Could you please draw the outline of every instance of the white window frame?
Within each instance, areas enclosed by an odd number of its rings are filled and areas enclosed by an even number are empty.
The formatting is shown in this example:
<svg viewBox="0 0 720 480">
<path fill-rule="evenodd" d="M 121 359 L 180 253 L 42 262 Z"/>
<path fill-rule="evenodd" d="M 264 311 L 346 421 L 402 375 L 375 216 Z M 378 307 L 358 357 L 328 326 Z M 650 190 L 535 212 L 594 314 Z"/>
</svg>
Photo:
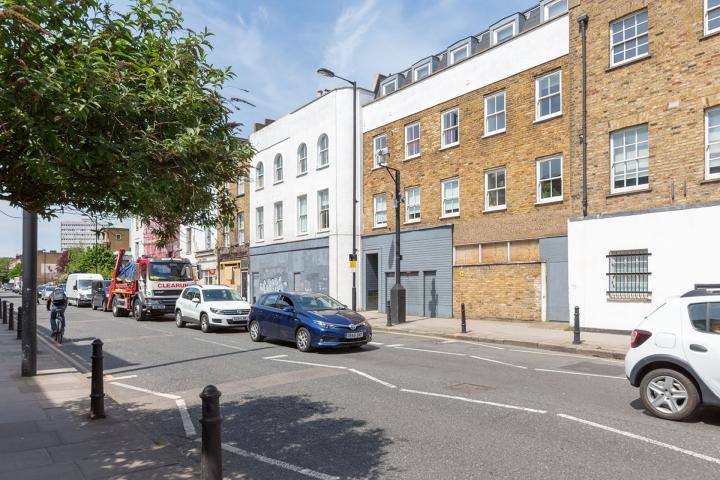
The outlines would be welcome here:
<svg viewBox="0 0 720 480">
<path fill-rule="evenodd" d="M 507 123 L 506 111 L 507 107 L 507 99 L 505 90 L 496 92 L 485 97 L 484 102 L 484 119 L 485 117 L 484 127 L 485 131 L 484 136 L 489 136 L 502 133 L 506 131 Z M 488 104 L 491 99 L 495 104 L 497 103 L 496 98 L 501 95 L 503 96 L 503 109 L 500 111 L 496 110 L 493 114 L 488 114 L 489 109 Z M 490 117 L 498 117 L 502 115 L 503 119 L 503 128 L 492 130 L 489 129 L 488 124 Z"/>
<path fill-rule="evenodd" d="M 259 162 L 256 166 L 256 190 L 260 190 L 264 188 L 264 166 L 263 162 Z"/>
<path fill-rule="evenodd" d="M 230 226 L 228 225 L 224 225 L 223 230 L 223 246 L 225 247 L 229 247 L 230 245 Z"/>
<path fill-rule="evenodd" d="M 610 132 L 610 181 L 611 193 L 622 193 L 649 189 L 649 171 L 650 147 L 649 126 L 647 123 L 632 126 L 616 130 Z M 640 185 L 628 186 L 617 188 L 615 186 L 615 179 L 614 170 L 616 165 L 615 156 L 614 134 L 626 131 L 626 130 L 637 129 L 644 126 L 648 132 L 647 148 L 648 178 L 648 183 Z M 632 160 L 625 159 L 617 164 L 622 163 L 626 164 L 631 161 L 635 161 L 637 162 L 636 171 L 636 180 L 640 178 L 638 174 L 640 161 L 645 157 L 637 157 Z M 627 174 L 625 174 L 625 183 L 627 183 Z M 635 148 L 637 149 L 638 144 L 636 141 Z"/>
<path fill-rule="evenodd" d="M 509 27 L 512 29 L 512 36 L 500 41 L 506 41 L 516 36 L 517 34 L 517 20 L 513 20 L 508 22 L 493 29 L 492 39 L 493 41 L 493 45 L 497 45 L 499 42 L 498 37 L 498 33 L 505 30 Z"/>
<path fill-rule="evenodd" d="M 720 178 L 720 172 L 714 173 L 710 173 L 710 146 L 718 145 L 720 149 L 720 140 L 710 143 L 710 125 L 709 123 L 710 113 L 717 111 L 720 115 L 720 106 L 716 106 L 705 110 L 705 179 L 715 179 Z"/>
<path fill-rule="evenodd" d="M 330 162 L 329 151 L 329 138 L 327 134 L 323 133 L 318 138 L 317 145 L 318 149 L 317 158 L 317 169 L 325 168 L 329 166 Z M 321 146 L 321 142 L 324 138 L 327 143 L 324 149 Z M 322 163 L 323 154 L 325 154 L 326 162 Z"/>
<path fill-rule="evenodd" d="M 382 96 L 384 96 L 394 92 L 398 90 L 398 81 L 397 77 L 394 78 L 382 84 Z M 388 87 L 389 87 L 392 86 L 392 90 L 388 91 Z"/>
<path fill-rule="evenodd" d="M 264 240 L 264 207 L 256 207 L 256 241 L 260 242 Z"/>
<path fill-rule="evenodd" d="M 649 55 L 649 30 L 642 34 L 633 36 L 634 37 L 624 38 L 619 42 L 614 42 L 613 37 L 613 26 L 618 23 L 623 23 L 627 18 L 635 17 L 643 12 L 648 13 L 648 9 L 645 8 L 610 22 L 609 31 L 609 40 L 610 46 L 609 50 L 610 60 L 610 66 L 616 66 L 631 62 L 636 61 Z M 648 44 L 647 52 L 616 62 L 614 56 L 614 47 L 627 43 L 633 40 L 637 41 L 642 36 L 647 37 L 647 46 Z M 647 22 L 649 28 L 649 14 Z M 634 27 L 637 28 L 637 20 Z"/>
<path fill-rule="evenodd" d="M 381 168 L 380 157 L 377 152 L 381 148 L 388 148 L 387 143 L 387 135 L 384 133 L 373 137 L 373 168 Z M 384 139 L 385 147 L 378 146 L 378 142 L 382 139 Z"/>
<path fill-rule="evenodd" d="M 507 169 L 504 167 L 500 167 L 485 171 L 484 180 L 485 199 L 484 201 L 485 211 L 492 211 L 507 210 Z M 505 180 L 502 187 L 489 188 L 489 178 L 491 174 L 496 174 L 502 172 Z M 490 194 L 492 192 L 499 192 L 500 190 L 504 190 L 504 203 L 493 206 L 489 206 Z M 496 184 L 497 186 L 497 179 Z"/>
<path fill-rule="evenodd" d="M 304 194 L 297 197 L 297 229 L 298 235 L 303 235 L 308 233 L 308 213 L 307 196 L 308 195 Z M 301 207 L 304 202 L 304 214 Z M 304 222 L 304 230 L 303 227 L 303 220 Z"/>
<path fill-rule="evenodd" d="M 244 195 L 245 193 L 245 178 L 244 176 L 240 176 L 237 181 L 237 196 Z"/>
<path fill-rule="evenodd" d="M 431 75 L 432 73 L 432 61 L 428 61 L 428 62 L 418 66 L 413 69 L 413 81 L 417 81 L 423 78 L 425 78 Z M 418 72 L 422 70 L 427 68 L 427 73 L 425 76 L 421 77 L 418 76 Z"/>
<path fill-rule="evenodd" d="M 720 13 L 720 4 L 711 8 L 709 6 L 709 0 L 704 0 L 704 28 L 705 36 L 716 32 L 720 32 L 720 24 L 715 28 L 711 30 L 709 28 L 709 20 L 710 12 L 716 12 Z"/>
<path fill-rule="evenodd" d="M 471 53 L 470 48 L 470 41 L 449 51 L 448 56 L 448 66 L 453 65 L 466 59 L 469 58 Z M 455 53 L 460 51 L 464 49 L 466 53 L 465 57 L 455 61 Z"/>
<path fill-rule="evenodd" d="M 278 153 L 274 158 L 273 163 L 273 176 L 274 184 L 283 183 L 283 159 L 282 155 Z"/>
<path fill-rule="evenodd" d="M 238 212 L 236 219 L 237 227 L 238 242 L 241 246 L 245 241 L 245 219 L 244 212 Z"/>
<path fill-rule="evenodd" d="M 563 200 L 564 194 L 563 169 L 563 156 L 561 155 L 552 156 L 541 158 L 536 161 L 537 204 L 559 202 Z M 551 176 L 545 179 L 540 178 L 540 172 L 541 164 L 547 162 L 551 162 L 554 160 L 559 160 L 560 164 L 560 176 L 552 176 L 552 170 L 551 172 Z M 559 179 L 561 183 L 560 192 L 560 196 L 552 196 L 542 199 L 542 182 L 550 182 Z"/>
<path fill-rule="evenodd" d="M 405 160 L 415 159 L 421 155 L 420 134 L 420 122 L 416 121 L 409 124 L 404 127 L 405 137 Z M 413 128 L 417 126 L 417 139 L 408 140 L 408 130 Z M 414 143 L 417 142 L 417 153 L 409 155 L 408 151 L 408 147 L 410 143 Z"/>
<path fill-rule="evenodd" d="M 284 215 L 283 208 L 283 201 L 273 203 L 273 214 L 274 220 L 273 225 L 274 229 L 273 231 L 275 239 L 281 239 L 283 236 L 283 219 Z"/>
<path fill-rule="evenodd" d="M 459 128 L 460 122 L 460 115 L 459 108 L 455 107 L 442 112 L 441 115 L 441 149 L 455 146 L 460 143 L 460 132 Z M 445 116 L 453 111 L 457 112 L 457 123 L 455 126 L 447 127 L 445 124 Z M 450 143 L 445 144 L 445 133 L 453 129 L 457 129 L 457 141 Z"/>
<path fill-rule="evenodd" d="M 554 70 L 556 71 L 549 72 L 540 76 L 535 79 L 535 88 L 536 110 L 536 122 L 560 116 L 563 114 L 562 84 L 562 70 Z M 540 95 L 540 82 L 544 79 L 553 75 L 558 75 L 559 79 L 559 91 L 542 97 Z M 560 97 L 560 106 L 559 111 L 548 114 L 544 116 L 540 116 L 540 105 L 542 100 L 551 98 L 556 95 Z"/>
<path fill-rule="evenodd" d="M 455 177 L 441 181 L 441 218 L 451 218 L 460 216 L 461 201 L 460 182 L 460 177 Z M 446 186 L 452 182 L 457 182 L 458 190 L 458 194 L 457 198 L 458 202 L 458 212 L 453 212 L 447 213 L 445 208 L 446 194 Z"/>
<path fill-rule="evenodd" d="M 329 231 L 331 222 L 330 219 L 330 204 L 329 189 L 324 189 L 317 192 L 318 214 L 318 231 L 322 232 Z M 323 227 L 322 219 L 324 211 L 322 207 L 322 198 L 323 194 L 327 196 L 327 227 Z"/>
<path fill-rule="evenodd" d="M 308 162 L 307 153 L 307 145 L 303 142 L 298 146 L 297 153 L 297 176 L 303 175 L 307 173 Z M 304 161 L 304 169 L 302 167 Z"/>
<path fill-rule="evenodd" d="M 543 16 L 542 21 L 548 21 L 552 19 L 560 16 L 568 11 L 568 0 L 552 0 L 550 1 L 546 1 L 543 5 Z M 553 16 L 550 16 L 549 12 L 552 7 L 563 2 L 565 3 L 565 7 L 564 11 Z"/>
<path fill-rule="evenodd" d="M 380 228 L 388 226 L 387 215 L 387 195 L 384 193 L 373 195 L 373 228 Z M 385 222 L 378 222 L 378 214 L 383 210 L 379 210 L 379 200 L 382 200 L 384 203 L 385 211 Z"/>
<path fill-rule="evenodd" d="M 405 192 L 405 201 L 406 209 L 405 223 L 419 223 L 421 220 L 421 190 L 419 186 L 407 188 Z M 409 200 L 411 191 L 413 192 L 417 191 L 417 211 L 418 217 L 413 219 L 410 218 L 410 209 L 411 205 Z"/>
</svg>

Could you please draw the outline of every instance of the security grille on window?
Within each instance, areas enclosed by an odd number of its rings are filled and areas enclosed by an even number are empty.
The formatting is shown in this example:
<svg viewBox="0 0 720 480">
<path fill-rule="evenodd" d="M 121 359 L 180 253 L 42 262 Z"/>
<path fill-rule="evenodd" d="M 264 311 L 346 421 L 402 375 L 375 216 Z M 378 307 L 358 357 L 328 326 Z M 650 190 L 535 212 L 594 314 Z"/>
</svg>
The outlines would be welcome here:
<svg viewBox="0 0 720 480">
<path fill-rule="evenodd" d="M 562 114 L 561 81 L 561 71 L 556 71 L 536 79 L 536 119 L 539 120 L 556 116 Z"/>
<path fill-rule="evenodd" d="M 485 98 L 485 135 L 489 135 L 495 133 L 505 132 L 505 92 L 502 91 Z"/>
<path fill-rule="evenodd" d="M 648 299 L 651 295 L 649 288 L 649 279 L 650 273 L 648 268 L 650 254 L 646 248 L 641 250 L 612 251 L 607 255 L 608 261 L 608 286 L 607 297 L 613 299 Z"/>
<path fill-rule="evenodd" d="M 610 29 L 611 39 L 611 64 L 616 65 L 648 54 L 648 14 L 646 9 L 613 22 Z"/>
<path fill-rule="evenodd" d="M 327 230 L 330 228 L 329 205 L 329 193 L 327 189 L 318 192 L 318 211 L 319 219 L 318 217 L 319 230 Z"/>
<path fill-rule="evenodd" d="M 283 236 L 283 202 L 278 202 L 274 204 L 274 234 L 275 238 L 279 238 Z"/>
<path fill-rule="evenodd" d="M 420 187 L 413 187 L 406 190 L 406 220 L 408 223 L 412 222 L 416 222 L 420 221 Z"/>
<path fill-rule="evenodd" d="M 405 158 L 408 159 L 416 157 L 420 155 L 420 126 L 419 122 L 415 122 L 405 127 L 405 139 L 406 143 L 405 154 Z"/>
<path fill-rule="evenodd" d="M 448 147 L 459 143 L 459 110 L 456 108 L 442 113 L 441 120 L 442 125 L 441 144 L 442 147 Z"/>
<path fill-rule="evenodd" d="M 712 33 L 720 30 L 720 0 L 705 0 L 705 6 L 706 12 L 705 17 L 705 28 L 706 34 Z"/>
<path fill-rule="evenodd" d="M 716 107 L 706 111 L 706 178 L 715 178 L 720 177 L 720 107 Z"/>
<path fill-rule="evenodd" d="M 373 138 L 373 150 L 374 166 L 377 167 L 384 163 L 384 156 L 383 152 L 387 147 L 387 138 L 385 134 L 383 134 Z"/>
<path fill-rule="evenodd" d="M 387 225 L 387 202 L 385 194 L 380 194 L 373 197 L 374 207 L 374 227 L 383 227 Z"/>
<path fill-rule="evenodd" d="M 646 188 L 648 184 L 648 166 L 649 150 L 648 125 L 642 125 L 613 132 L 611 135 L 612 191 L 620 191 Z"/>
</svg>

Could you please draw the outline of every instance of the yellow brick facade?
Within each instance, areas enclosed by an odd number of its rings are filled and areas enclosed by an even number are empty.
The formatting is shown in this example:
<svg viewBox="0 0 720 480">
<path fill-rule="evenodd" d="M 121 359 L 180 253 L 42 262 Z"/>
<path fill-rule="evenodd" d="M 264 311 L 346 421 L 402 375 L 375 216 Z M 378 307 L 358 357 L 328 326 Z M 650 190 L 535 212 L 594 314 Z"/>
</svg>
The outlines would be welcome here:
<svg viewBox="0 0 720 480">
<path fill-rule="evenodd" d="M 230 247 L 221 246 L 222 238 L 222 230 L 219 231 L 218 239 L 219 245 L 218 249 L 220 270 L 219 275 L 219 282 L 237 290 L 242 290 L 242 294 L 247 292 L 247 285 L 243 285 L 243 271 L 246 283 L 248 279 L 248 251 L 247 244 L 250 238 L 250 220 L 249 203 L 250 185 L 247 178 L 242 178 L 242 186 L 236 182 L 230 183 L 229 188 L 231 194 L 235 196 L 238 213 L 244 214 L 244 232 L 241 236 L 237 221 L 230 227 Z"/>
</svg>

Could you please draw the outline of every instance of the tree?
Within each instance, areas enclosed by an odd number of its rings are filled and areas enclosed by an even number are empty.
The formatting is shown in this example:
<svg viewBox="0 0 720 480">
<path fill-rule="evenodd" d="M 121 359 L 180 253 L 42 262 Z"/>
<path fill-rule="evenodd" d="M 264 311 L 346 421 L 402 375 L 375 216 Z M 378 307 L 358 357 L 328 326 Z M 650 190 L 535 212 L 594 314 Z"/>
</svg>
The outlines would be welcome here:
<svg viewBox="0 0 720 480">
<path fill-rule="evenodd" d="M 80 248 L 69 250 L 69 261 L 65 269 L 67 274 L 78 273 L 98 273 L 102 274 L 104 278 L 108 278 L 112 275 L 115 264 L 115 254 L 103 245 L 96 245 L 84 250 Z"/>
<path fill-rule="evenodd" d="M 69 250 L 63 250 L 56 263 L 56 270 L 58 274 L 63 274 L 70 260 Z"/>
<path fill-rule="evenodd" d="M 19 262 L 9 270 L 8 275 L 10 279 L 23 276 L 22 275 L 23 271 L 21 262 Z"/>
<path fill-rule="evenodd" d="M 3 0 L 0 9 L 0 104 L 0 198 L 49 219 L 65 206 L 93 213 L 107 213 L 123 219 L 133 215 L 156 227 L 161 243 L 171 237 L 180 223 L 210 226 L 231 222 L 237 212 L 233 199 L 223 186 L 224 181 L 246 175 L 253 148 L 238 135 L 239 124 L 229 121 L 232 110 L 244 101 L 222 97 L 224 83 L 235 76 L 229 68 L 216 68 L 207 61 L 211 35 L 207 30 L 197 33 L 183 28 L 181 13 L 163 0 L 134 0 L 127 13 L 117 13 L 99 0 Z"/>
</svg>

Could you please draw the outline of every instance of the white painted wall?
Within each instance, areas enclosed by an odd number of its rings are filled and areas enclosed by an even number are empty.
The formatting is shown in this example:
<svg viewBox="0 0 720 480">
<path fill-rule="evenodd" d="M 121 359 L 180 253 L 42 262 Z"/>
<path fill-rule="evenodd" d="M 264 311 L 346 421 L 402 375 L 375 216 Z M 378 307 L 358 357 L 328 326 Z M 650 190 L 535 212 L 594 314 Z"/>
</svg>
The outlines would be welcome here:
<svg viewBox="0 0 720 480">
<path fill-rule="evenodd" d="M 696 208 L 605 218 L 570 221 L 568 230 L 569 256 L 569 294 L 570 308 L 580 307 L 582 327 L 622 330 L 631 330 L 647 315 L 663 303 L 667 297 L 680 295 L 692 289 L 698 283 L 720 283 L 720 220 L 720 205 Z M 606 256 L 611 250 L 627 250 L 647 248 L 650 254 L 648 268 L 650 272 L 649 287 L 652 293 L 652 301 L 644 303 L 608 301 L 606 293 L 608 286 L 608 260 Z"/>
<path fill-rule="evenodd" d="M 250 232 L 250 246 L 254 247 L 324 237 L 329 237 L 329 267 L 330 295 L 349 305 L 351 300 L 352 273 L 349 267 L 348 255 L 352 252 L 352 89 L 347 87 L 334 90 L 252 134 L 249 139 L 256 151 L 250 176 L 250 209 L 246 226 Z M 362 136 L 359 131 L 361 107 L 373 98 L 366 90 L 358 90 L 357 178 L 358 196 L 356 233 L 359 251 L 362 197 Z M 329 189 L 330 207 L 330 231 L 318 232 L 318 210 L 317 191 Z M 297 196 L 307 194 L 308 234 L 299 234 L 297 227 Z M 329 167 L 318 169 L 318 139 L 324 132 L 329 138 Z M 283 238 L 274 239 L 274 202 L 283 201 Z M 301 143 L 306 143 L 308 162 L 307 174 L 298 177 L 297 149 Z M 259 205 L 264 207 L 264 241 L 258 241 L 256 227 L 256 209 Z M 274 160 L 277 153 L 283 156 L 283 182 L 274 185 Z M 264 187 L 258 191 L 255 182 L 255 168 L 260 161 L 264 164 Z M 360 291 L 361 271 L 357 270 L 357 284 Z"/>
<path fill-rule="evenodd" d="M 363 108 L 363 132 L 369 131 L 483 87 L 569 53 L 569 15 L 564 15 L 447 69 L 430 76 L 413 85 L 401 89 L 386 97 L 382 97 Z"/>
</svg>

